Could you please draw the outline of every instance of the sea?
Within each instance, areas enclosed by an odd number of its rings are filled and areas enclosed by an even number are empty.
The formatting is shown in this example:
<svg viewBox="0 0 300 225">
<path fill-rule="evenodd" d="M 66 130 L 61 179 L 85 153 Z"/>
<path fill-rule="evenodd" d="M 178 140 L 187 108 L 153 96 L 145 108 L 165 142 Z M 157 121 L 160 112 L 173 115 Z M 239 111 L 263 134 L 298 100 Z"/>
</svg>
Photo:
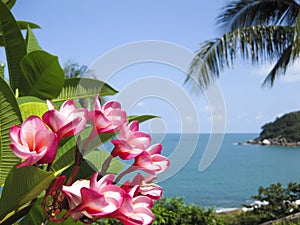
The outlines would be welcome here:
<svg viewBox="0 0 300 225">
<path fill-rule="evenodd" d="M 217 211 L 224 211 L 241 208 L 243 204 L 250 204 L 256 201 L 250 197 L 256 195 L 260 186 L 266 187 L 272 184 L 280 182 L 285 188 L 289 182 L 295 182 L 300 183 L 300 147 L 267 146 L 244 144 L 247 141 L 258 137 L 258 134 L 225 134 L 220 146 L 215 151 L 215 156 L 204 170 L 199 170 L 199 164 L 203 156 L 210 138 L 211 134 L 176 134 L 152 134 L 153 142 L 161 142 L 163 146 L 162 154 L 171 158 L 171 165 L 175 164 L 176 168 L 170 167 L 171 171 L 158 176 L 159 185 L 164 189 L 163 195 L 167 197 L 183 197 L 185 202 L 200 205 L 200 207 L 212 207 Z"/>
</svg>

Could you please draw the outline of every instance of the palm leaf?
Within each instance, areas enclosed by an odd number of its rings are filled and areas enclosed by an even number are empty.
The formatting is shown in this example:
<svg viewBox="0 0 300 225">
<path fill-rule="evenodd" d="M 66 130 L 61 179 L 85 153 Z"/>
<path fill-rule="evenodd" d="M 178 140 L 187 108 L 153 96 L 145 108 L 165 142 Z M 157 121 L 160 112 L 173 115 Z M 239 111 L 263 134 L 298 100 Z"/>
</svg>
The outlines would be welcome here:
<svg viewBox="0 0 300 225">
<path fill-rule="evenodd" d="M 237 1 L 232 1 L 226 4 L 223 8 L 219 15 L 217 19 L 217 24 L 226 31 L 232 31 L 244 27 L 259 25 L 293 25 L 298 14 L 299 9 L 299 5 L 293 0 L 277 1 L 279 0 L 241 0 Z"/>
<path fill-rule="evenodd" d="M 294 32 L 292 48 L 292 52 L 291 52 L 293 59 L 297 59 L 295 58 L 299 57 L 300 53 L 300 14 L 299 14 L 296 19 L 296 22 L 294 28 Z"/>
<path fill-rule="evenodd" d="M 272 87 L 276 78 L 281 75 L 284 75 L 289 64 L 291 59 L 292 48 L 291 46 L 287 48 L 286 48 L 280 58 L 272 69 L 267 76 L 264 81 L 262 85 L 263 86 L 268 86 Z"/>
<path fill-rule="evenodd" d="M 0 0 L 0 27 L 2 28 L 3 36 L 3 40 L 5 45 L 5 49 L 7 60 L 9 75 L 11 88 L 14 90 L 19 89 L 21 94 L 24 92 L 24 88 L 28 88 L 28 82 L 23 78 L 23 74 L 20 65 L 22 59 L 26 53 L 26 47 L 25 42 L 17 22 L 10 11 L 4 3 Z"/>
<path fill-rule="evenodd" d="M 286 48 L 292 44 L 293 28 L 285 26 L 252 26 L 239 29 L 226 33 L 220 38 L 209 41 L 202 44 L 197 55 L 193 60 L 190 67 L 189 75 L 187 79 L 188 82 L 191 78 L 203 88 L 208 87 L 211 82 L 217 77 L 219 77 L 220 71 L 222 71 L 225 66 L 231 68 L 237 59 L 247 60 L 249 57 L 254 64 L 261 64 L 267 62 L 271 62 L 279 59 L 284 52 Z"/>
<path fill-rule="evenodd" d="M 98 94 L 101 96 L 115 95 L 118 92 L 108 84 L 101 81 L 95 79 L 83 78 L 69 78 L 67 79 L 66 79 L 63 87 L 62 90 L 57 98 L 53 99 L 53 102 L 60 102 L 65 101 L 69 99 L 88 98 L 93 98 Z"/>
<path fill-rule="evenodd" d="M 15 124 L 21 124 L 22 118 L 16 100 L 12 91 L 8 85 L 3 78 L 0 78 L 0 185 L 3 185 L 8 174 L 11 168 L 21 160 L 15 156 L 12 152 L 10 148 L 10 136 L 9 138 L 10 128 Z"/>
</svg>

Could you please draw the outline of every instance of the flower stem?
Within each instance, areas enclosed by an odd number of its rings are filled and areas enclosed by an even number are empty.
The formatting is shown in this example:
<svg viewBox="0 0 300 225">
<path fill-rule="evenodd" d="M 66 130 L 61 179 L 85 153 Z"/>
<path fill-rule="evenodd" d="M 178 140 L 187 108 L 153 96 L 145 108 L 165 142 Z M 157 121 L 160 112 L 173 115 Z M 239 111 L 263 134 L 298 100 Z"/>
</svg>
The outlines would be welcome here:
<svg viewBox="0 0 300 225">
<path fill-rule="evenodd" d="M 129 167 L 117 176 L 117 177 L 114 182 L 114 183 L 118 183 L 121 179 L 121 178 L 127 174 L 135 171 L 137 169 L 133 166 L 131 166 Z"/>
<path fill-rule="evenodd" d="M 77 140 L 76 148 L 75 152 L 76 151 L 74 166 L 72 173 L 68 180 L 66 185 L 69 186 L 73 183 L 79 170 L 81 166 L 82 160 L 83 162 L 83 157 L 79 149 L 79 145 L 81 140 L 80 135 Z"/>
<path fill-rule="evenodd" d="M 114 157 L 111 155 L 104 161 L 104 162 L 102 166 L 101 173 L 100 171 L 99 176 L 104 176 L 106 174 L 107 170 L 108 169 L 111 162 Z"/>
</svg>

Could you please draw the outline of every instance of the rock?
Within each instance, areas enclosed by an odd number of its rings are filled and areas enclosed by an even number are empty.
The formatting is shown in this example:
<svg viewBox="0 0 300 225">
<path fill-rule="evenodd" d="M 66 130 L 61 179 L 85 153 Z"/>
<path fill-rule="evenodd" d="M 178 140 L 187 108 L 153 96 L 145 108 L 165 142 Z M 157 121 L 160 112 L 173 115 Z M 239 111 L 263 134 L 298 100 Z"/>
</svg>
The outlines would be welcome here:
<svg viewBox="0 0 300 225">
<path fill-rule="evenodd" d="M 267 139 L 263 139 L 265 140 L 262 140 L 262 145 L 271 145 L 271 141 Z"/>
</svg>

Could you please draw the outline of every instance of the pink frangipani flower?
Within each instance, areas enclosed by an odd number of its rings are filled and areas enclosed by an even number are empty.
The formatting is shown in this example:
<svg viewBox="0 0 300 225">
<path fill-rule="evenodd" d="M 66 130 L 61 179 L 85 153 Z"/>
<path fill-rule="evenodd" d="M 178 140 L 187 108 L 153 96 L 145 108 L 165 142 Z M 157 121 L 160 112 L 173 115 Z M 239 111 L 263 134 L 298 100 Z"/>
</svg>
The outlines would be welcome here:
<svg viewBox="0 0 300 225">
<path fill-rule="evenodd" d="M 17 168 L 37 164 L 51 163 L 55 158 L 57 152 L 58 144 L 58 140 L 56 134 L 47 128 L 43 122 L 39 117 L 35 116 L 30 116 L 23 122 L 21 126 L 13 125 L 10 131 L 11 146 L 10 146 L 14 154 L 25 161 L 17 166 Z"/>
<path fill-rule="evenodd" d="M 133 121 L 127 125 L 124 124 L 121 128 L 117 140 L 113 140 L 111 141 L 114 145 L 115 146 L 111 154 L 114 157 L 118 156 L 122 159 L 124 160 L 128 160 L 133 158 L 141 154 L 149 145 L 151 141 L 151 136 L 146 133 L 138 131 L 139 127 L 138 121 Z"/>
<path fill-rule="evenodd" d="M 99 134 L 100 133 L 108 133 L 115 132 L 119 130 L 122 124 L 127 123 L 126 116 L 126 112 L 123 110 L 121 110 L 121 105 L 119 102 L 115 101 L 110 101 L 106 103 L 101 107 L 101 105 L 97 94 L 94 101 L 94 110 L 90 112 L 89 113 L 89 119 L 90 121 L 91 119 L 94 130 Z"/>
<path fill-rule="evenodd" d="M 162 194 L 163 190 L 160 186 L 152 182 L 154 180 L 158 177 L 154 176 L 151 176 L 145 177 L 139 173 L 133 178 L 133 180 L 132 181 L 128 180 L 121 186 L 126 192 L 131 194 L 134 197 L 142 195 L 142 196 L 146 196 L 153 200 L 157 200 L 161 199 Z"/>
<path fill-rule="evenodd" d="M 164 156 L 160 155 L 162 149 L 162 145 L 160 144 L 155 144 L 151 146 L 146 150 L 136 157 L 133 166 L 137 169 L 139 169 L 144 171 L 150 174 L 157 174 L 161 173 L 167 169 L 170 165 L 170 162 L 168 158 Z"/>
<path fill-rule="evenodd" d="M 90 180 L 81 180 L 77 181 L 71 186 L 63 186 L 62 192 L 64 192 L 68 199 L 71 210 L 67 213 L 72 216 L 74 220 L 77 220 L 84 215 L 90 218 L 101 218 L 117 210 L 121 205 L 123 201 L 123 196 L 126 192 L 117 185 L 112 184 L 114 178 L 114 174 L 109 174 L 103 177 L 98 181 L 97 180 L 98 173 L 94 173 Z"/>
<path fill-rule="evenodd" d="M 125 225 L 147 225 L 152 223 L 154 219 L 154 215 L 151 209 L 153 205 L 153 201 L 149 198 L 144 196 L 132 197 L 130 194 L 126 193 L 123 198 L 123 202 L 121 206 L 118 210 L 107 216 L 111 218 L 115 218 L 119 220 Z"/>
<path fill-rule="evenodd" d="M 57 133 L 58 139 L 60 140 L 65 137 L 70 136 L 76 135 L 77 134 L 84 129 L 85 125 L 87 121 L 87 110 L 83 108 L 76 108 L 75 104 L 73 100 L 68 100 L 63 103 L 58 112 L 54 107 L 54 106 L 51 101 L 47 100 L 47 104 L 49 109 L 42 117 L 43 121 L 51 128 L 51 130 Z"/>
</svg>

